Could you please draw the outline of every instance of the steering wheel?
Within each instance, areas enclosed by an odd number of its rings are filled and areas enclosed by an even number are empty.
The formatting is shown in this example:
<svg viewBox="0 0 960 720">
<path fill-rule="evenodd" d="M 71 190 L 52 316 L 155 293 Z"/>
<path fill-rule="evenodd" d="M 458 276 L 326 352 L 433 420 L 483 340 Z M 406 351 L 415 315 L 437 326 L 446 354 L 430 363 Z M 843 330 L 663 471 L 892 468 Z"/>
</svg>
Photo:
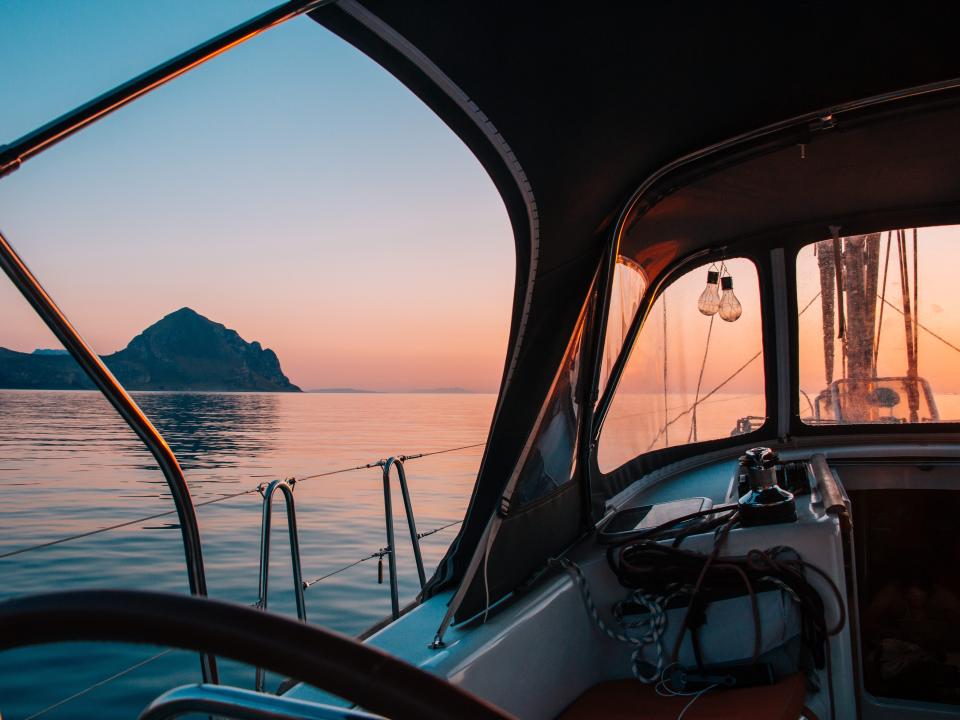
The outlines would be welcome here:
<svg viewBox="0 0 960 720">
<path fill-rule="evenodd" d="M 505 720 L 511 717 L 483 700 L 445 680 L 345 635 L 245 606 L 207 598 L 154 592 L 119 590 L 85 590 L 34 595 L 0 603 L 0 650 L 65 641 L 98 641 L 148 644 L 196 651 L 229 658 L 292 677 L 391 718 Z"/>
</svg>

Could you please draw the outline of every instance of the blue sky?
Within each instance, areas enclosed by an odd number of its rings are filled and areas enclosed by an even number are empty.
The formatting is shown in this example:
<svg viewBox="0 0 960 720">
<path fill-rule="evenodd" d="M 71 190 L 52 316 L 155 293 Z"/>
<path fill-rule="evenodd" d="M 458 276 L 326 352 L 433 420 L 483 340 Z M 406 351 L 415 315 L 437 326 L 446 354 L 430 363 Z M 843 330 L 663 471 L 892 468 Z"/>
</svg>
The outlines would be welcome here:
<svg viewBox="0 0 960 720">
<path fill-rule="evenodd" d="M 502 370 L 514 273 L 512 233 L 499 196 L 475 157 L 424 105 L 379 66 L 307 18 L 298 18 L 249 42 L 147 96 L 30 161 L 0 183 L 0 228 L 98 351 L 112 352 L 161 315 L 186 305 L 276 350 L 289 376 L 304 387 L 351 385 L 395 389 L 455 385 L 493 391 Z M 263 2 L 60 2 L 0 0 L 0 105 L 0 144 L 271 5 Z M 0 326 L 0 345 L 24 351 L 53 342 L 9 284 L 0 282 L 0 306 L 9 321 Z"/>
</svg>

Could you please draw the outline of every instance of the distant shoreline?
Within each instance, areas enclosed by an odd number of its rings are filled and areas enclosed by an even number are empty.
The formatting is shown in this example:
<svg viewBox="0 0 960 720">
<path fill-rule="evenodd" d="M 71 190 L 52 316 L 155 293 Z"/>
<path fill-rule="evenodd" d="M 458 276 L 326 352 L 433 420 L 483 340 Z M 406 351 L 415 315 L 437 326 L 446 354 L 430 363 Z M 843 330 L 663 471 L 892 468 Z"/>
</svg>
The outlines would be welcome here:
<svg viewBox="0 0 960 720">
<path fill-rule="evenodd" d="M 340 388 L 321 388 L 304 390 L 305 393 L 336 394 L 483 394 L 460 387 L 399 390 L 382 390 L 362 389 L 344 387 Z"/>
<path fill-rule="evenodd" d="M 125 389 L 132 394 L 285 394 L 302 394 L 391 395 L 496 395 L 496 391 L 483 392 L 463 389 L 409 390 L 369 390 L 346 388 L 339 389 L 335 388 L 310 390 L 305 390 L 300 393 L 292 393 L 280 390 L 230 390 L 192 389 L 188 388 L 176 389 Z M 101 393 L 97 388 L 80 388 L 76 387 L 60 388 L 13 387 L 0 387 L 0 392 L 58 392 Z"/>
</svg>

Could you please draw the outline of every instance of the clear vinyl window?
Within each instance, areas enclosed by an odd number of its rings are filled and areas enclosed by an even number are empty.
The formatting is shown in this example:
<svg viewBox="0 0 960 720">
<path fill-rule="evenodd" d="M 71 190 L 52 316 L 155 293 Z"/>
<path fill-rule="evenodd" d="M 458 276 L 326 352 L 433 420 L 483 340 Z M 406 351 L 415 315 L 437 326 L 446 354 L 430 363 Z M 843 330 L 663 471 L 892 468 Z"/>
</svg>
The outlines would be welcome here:
<svg viewBox="0 0 960 720">
<path fill-rule="evenodd" d="M 826 239 L 803 247 L 797 256 L 797 287 L 799 342 L 799 405 L 802 422 L 811 425 L 859 424 L 895 424 L 957 421 L 960 417 L 956 368 L 960 355 L 960 311 L 955 300 L 957 282 L 955 256 L 960 234 L 960 226 L 894 229 L 885 232 Z"/>
<path fill-rule="evenodd" d="M 765 404 L 760 296 L 757 270 L 750 260 L 738 258 L 696 268 L 674 281 L 663 291 L 650 310 L 631 353 L 604 423 L 597 454 L 600 471 L 607 472 L 644 453 L 659 449 L 742 434 L 755 430 L 765 421 Z"/>
</svg>

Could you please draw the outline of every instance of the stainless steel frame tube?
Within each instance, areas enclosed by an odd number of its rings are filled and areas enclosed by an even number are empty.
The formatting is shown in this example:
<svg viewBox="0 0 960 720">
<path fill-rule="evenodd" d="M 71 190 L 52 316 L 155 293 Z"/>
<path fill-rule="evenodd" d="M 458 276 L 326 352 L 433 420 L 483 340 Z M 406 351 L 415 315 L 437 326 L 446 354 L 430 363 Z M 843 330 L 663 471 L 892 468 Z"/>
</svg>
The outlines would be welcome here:
<svg viewBox="0 0 960 720">
<path fill-rule="evenodd" d="M 261 609 L 266 610 L 268 606 L 268 594 L 270 539 L 273 495 L 278 488 L 284 496 L 287 517 L 287 522 L 292 564 L 292 575 L 298 619 L 303 622 L 307 620 L 298 536 L 293 489 L 286 480 L 273 480 L 264 489 L 263 498 L 258 604 Z M 257 667 L 255 678 L 255 689 L 262 692 L 264 684 L 264 671 Z"/>
<path fill-rule="evenodd" d="M 235 27 L 147 71 L 25 135 L 8 145 L 0 146 L 0 177 L 16 170 L 26 160 L 68 137 L 77 131 L 208 60 L 277 25 L 329 3 L 333 0 L 290 0 Z"/>
<path fill-rule="evenodd" d="M 383 483 L 384 505 L 389 571 L 392 617 L 396 620 L 399 616 L 399 596 L 396 560 L 396 550 L 394 530 L 389 468 L 395 458 L 389 458 L 383 465 Z"/>
<path fill-rule="evenodd" d="M 426 583 L 425 573 L 420 544 L 420 539 L 417 529 L 405 471 L 404 458 L 400 457 L 395 459 L 391 458 L 396 466 L 410 535 L 421 588 L 423 590 Z M 384 471 L 389 473 L 389 459 Z"/>
<path fill-rule="evenodd" d="M 182 470 L 171 448 L 132 398 L 78 333 L 3 235 L 0 232 L 0 266 L 16 287 L 100 391 L 146 446 L 157 462 L 168 484 L 178 516 L 184 549 L 190 593 L 205 596 L 207 591 L 198 524 L 189 489 Z M 201 666 L 205 682 L 217 683 L 218 677 L 215 659 L 211 656 L 202 655 Z"/>
</svg>

